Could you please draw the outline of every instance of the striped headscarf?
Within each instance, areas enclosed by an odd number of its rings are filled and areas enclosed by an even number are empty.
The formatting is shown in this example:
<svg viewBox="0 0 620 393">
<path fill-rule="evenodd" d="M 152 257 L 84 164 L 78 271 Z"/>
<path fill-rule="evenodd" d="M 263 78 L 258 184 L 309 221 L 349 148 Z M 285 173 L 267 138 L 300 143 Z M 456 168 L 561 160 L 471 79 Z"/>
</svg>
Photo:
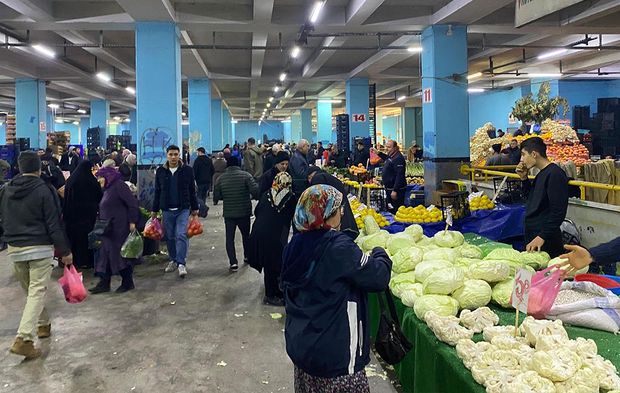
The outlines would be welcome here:
<svg viewBox="0 0 620 393">
<path fill-rule="evenodd" d="M 332 229 L 325 221 L 337 211 L 342 206 L 343 196 L 337 189 L 328 185 L 320 184 L 311 186 L 302 193 L 298 202 L 294 218 L 295 227 L 301 232 L 323 229 Z"/>
</svg>

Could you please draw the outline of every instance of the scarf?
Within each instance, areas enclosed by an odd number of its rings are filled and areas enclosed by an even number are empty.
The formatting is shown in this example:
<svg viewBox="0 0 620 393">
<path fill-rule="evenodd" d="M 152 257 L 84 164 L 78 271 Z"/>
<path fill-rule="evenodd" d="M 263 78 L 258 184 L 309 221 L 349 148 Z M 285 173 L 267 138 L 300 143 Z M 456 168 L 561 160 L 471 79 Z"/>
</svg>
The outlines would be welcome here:
<svg viewBox="0 0 620 393">
<path fill-rule="evenodd" d="M 310 187 L 303 192 L 298 202 L 294 218 L 294 222 L 297 229 L 301 232 L 323 229 L 332 229 L 325 221 L 330 217 L 342 206 L 343 196 L 338 190 L 333 187 L 328 185 L 318 184 Z"/>
<path fill-rule="evenodd" d="M 272 206 L 274 208 L 279 212 L 283 209 L 292 196 L 292 177 L 286 172 L 279 172 L 275 177 L 268 195 L 268 199 Z"/>
</svg>

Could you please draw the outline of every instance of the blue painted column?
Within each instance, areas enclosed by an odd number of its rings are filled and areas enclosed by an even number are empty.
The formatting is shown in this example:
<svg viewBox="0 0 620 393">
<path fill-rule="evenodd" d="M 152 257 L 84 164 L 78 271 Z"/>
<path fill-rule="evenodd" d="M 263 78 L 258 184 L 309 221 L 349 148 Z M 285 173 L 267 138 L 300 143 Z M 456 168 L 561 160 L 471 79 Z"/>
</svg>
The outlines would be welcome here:
<svg viewBox="0 0 620 393">
<path fill-rule="evenodd" d="M 357 78 L 353 78 L 346 81 L 346 112 L 349 116 L 350 146 L 353 147 L 353 141 L 355 137 L 368 137 L 370 134 L 370 130 L 368 118 L 369 106 L 369 83 L 368 78 L 361 77 Z M 358 115 L 355 120 L 354 115 Z"/>
<path fill-rule="evenodd" d="M 325 145 L 330 142 L 331 138 L 332 126 L 332 105 L 331 100 L 319 100 L 317 104 L 317 141 L 321 141 Z"/>
<path fill-rule="evenodd" d="M 223 134 L 223 145 L 230 144 L 232 145 L 230 115 L 230 113 L 227 108 L 223 108 L 222 112 Z"/>
<path fill-rule="evenodd" d="M 106 141 L 107 137 L 110 133 L 108 123 L 110 116 L 110 106 L 109 101 L 105 100 L 90 100 L 90 128 L 100 127 L 100 146 L 106 149 Z"/>
<path fill-rule="evenodd" d="M 231 145 L 235 143 L 236 141 L 236 123 L 231 123 Z"/>
<path fill-rule="evenodd" d="M 301 114 L 297 111 L 291 114 L 291 143 L 298 143 L 301 138 L 302 140 L 302 133 Z"/>
<path fill-rule="evenodd" d="M 403 109 L 403 137 L 404 149 L 408 149 L 415 141 L 422 148 L 422 108 L 418 107 L 407 107 Z"/>
<path fill-rule="evenodd" d="M 223 130 L 222 99 L 213 99 L 211 102 L 211 115 L 212 143 L 212 147 L 214 151 L 221 151 L 224 147 L 226 143 L 224 143 Z"/>
<path fill-rule="evenodd" d="M 300 109 L 301 131 L 301 138 L 306 140 L 312 143 L 312 139 L 313 135 L 312 130 L 312 109 Z"/>
<path fill-rule="evenodd" d="M 211 82 L 207 79 L 189 79 L 188 84 L 189 129 L 189 144 L 190 150 L 194 155 L 195 149 L 202 146 L 210 154 L 212 150 L 211 115 Z"/>
<path fill-rule="evenodd" d="M 423 116 L 425 171 L 425 190 L 427 203 L 438 202 L 437 198 L 433 199 L 436 191 L 442 189 L 442 180 L 462 178 L 459 169 L 462 162 L 469 162 L 468 101 L 467 83 L 454 83 L 451 79 L 452 74 L 466 75 L 468 70 L 467 57 L 467 26 L 450 25 L 431 25 L 422 32 L 422 44 L 423 50 L 422 61 Z"/>
<path fill-rule="evenodd" d="M 87 146 L 87 142 L 86 144 L 87 138 L 87 131 L 89 127 L 90 129 L 90 118 L 88 117 L 83 117 L 81 118 L 80 119 L 80 143 L 85 149 Z"/>
<path fill-rule="evenodd" d="M 137 144 L 138 142 L 138 134 L 139 136 L 137 125 L 137 111 L 132 109 L 129 113 L 129 120 L 130 120 L 127 126 L 130 131 L 131 139 L 131 143 L 133 144 Z"/>
<path fill-rule="evenodd" d="M 283 140 L 285 143 L 289 143 L 292 141 L 292 137 L 291 120 L 284 120 L 286 121 L 282 121 L 283 129 Z"/>
<path fill-rule="evenodd" d="M 179 31 L 175 23 L 168 22 L 136 22 L 136 89 L 138 144 L 138 164 L 160 164 L 165 162 L 166 158 L 165 150 L 168 145 L 172 144 L 181 145 L 182 141 L 181 110 L 181 59 L 180 52 Z"/>
<path fill-rule="evenodd" d="M 46 130 L 40 132 L 41 122 L 47 130 L 46 107 L 46 94 L 45 81 L 27 78 L 20 78 L 15 81 L 16 136 L 16 138 L 29 138 L 30 142 L 30 147 L 35 149 L 47 147 L 46 134 Z"/>
<path fill-rule="evenodd" d="M 46 133 L 55 132 L 55 119 L 52 111 L 47 109 L 46 114 Z"/>
</svg>

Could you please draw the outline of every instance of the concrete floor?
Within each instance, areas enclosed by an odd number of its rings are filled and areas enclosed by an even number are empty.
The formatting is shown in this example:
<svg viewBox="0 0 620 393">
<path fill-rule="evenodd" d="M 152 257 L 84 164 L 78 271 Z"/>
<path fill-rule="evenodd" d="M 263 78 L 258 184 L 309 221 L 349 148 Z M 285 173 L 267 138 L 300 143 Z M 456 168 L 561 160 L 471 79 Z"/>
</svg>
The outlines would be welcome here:
<svg viewBox="0 0 620 393">
<path fill-rule="evenodd" d="M 283 308 L 264 306 L 261 301 L 263 294 L 262 276 L 249 267 L 241 267 L 238 273 L 229 273 L 225 251 L 224 228 L 220 206 L 211 207 L 210 215 L 205 221 L 205 234 L 191 240 L 188 262 L 189 276 L 183 281 L 175 273 L 163 274 L 164 259 L 150 260 L 135 268 L 136 290 L 123 295 L 111 293 L 90 296 L 83 304 L 67 304 L 56 281 L 62 272 L 55 268 L 46 303 L 52 317 L 52 338 L 40 341 L 44 354 L 41 359 L 25 362 L 19 357 L 8 353 L 20 319 L 25 297 L 14 278 L 5 253 L 0 254 L 0 372 L 0 392 L 178 392 L 293 392 L 293 367 L 285 351 L 283 336 L 284 318 L 274 320 L 269 313 L 283 313 Z M 373 392 L 397 392 L 374 357 L 368 373 Z M 83 274 L 88 289 L 97 282 L 90 270 Z M 239 232 L 237 238 L 238 255 L 242 257 Z M 114 289 L 119 283 L 116 278 L 113 282 Z"/>
</svg>

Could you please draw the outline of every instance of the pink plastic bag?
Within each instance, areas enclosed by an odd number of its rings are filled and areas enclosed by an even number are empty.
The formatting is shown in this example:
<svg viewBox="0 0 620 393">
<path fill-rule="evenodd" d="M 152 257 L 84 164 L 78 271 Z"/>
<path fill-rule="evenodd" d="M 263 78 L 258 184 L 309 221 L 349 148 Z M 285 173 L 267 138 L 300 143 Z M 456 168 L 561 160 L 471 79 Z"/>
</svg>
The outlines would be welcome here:
<svg viewBox="0 0 620 393">
<path fill-rule="evenodd" d="M 535 273 L 532 278 L 528 301 L 528 313 L 536 318 L 540 319 L 544 318 L 550 310 L 560 290 L 561 286 L 566 274 L 564 270 L 560 269 L 558 265 L 552 265 L 546 269 Z"/>
<path fill-rule="evenodd" d="M 150 239 L 160 241 L 163 237 L 163 228 L 160 221 L 156 218 L 150 218 L 145 225 L 145 230 L 144 228 L 143 236 Z"/>
<path fill-rule="evenodd" d="M 82 302 L 87 296 L 87 292 L 82 281 L 82 273 L 77 272 L 77 271 L 73 264 L 69 267 L 65 266 L 63 276 L 58 281 L 64 293 L 66 301 L 73 304 Z"/>
</svg>

